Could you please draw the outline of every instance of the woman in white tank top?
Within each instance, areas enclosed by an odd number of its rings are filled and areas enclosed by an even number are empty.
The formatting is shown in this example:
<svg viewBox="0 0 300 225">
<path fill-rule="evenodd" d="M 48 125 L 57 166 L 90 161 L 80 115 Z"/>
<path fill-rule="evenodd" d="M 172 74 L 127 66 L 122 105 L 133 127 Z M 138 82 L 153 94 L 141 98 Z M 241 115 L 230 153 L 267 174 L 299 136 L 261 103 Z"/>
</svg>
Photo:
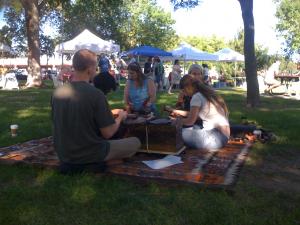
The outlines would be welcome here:
<svg viewBox="0 0 300 225">
<path fill-rule="evenodd" d="M 210 87 L 194 79 L 190 76 L 186 76 L 182 78 L 182 85 L 185 93 L 192 97 L 190 104 L 190 110 L 188 113 L 186 118 L 179 119 L 178 122 L 183 126 L 182 135 L 184 141 L 186 145 L 192 148 L 201 149 L 218 149 L 223 147 L 227 144 L 230 134 L 230 128 L 228 120 L 228 112 L 227 107 L 222 97 L 216 94 L 216 92 Z M 203 127 L 199 127 L 194 123 L 200 118 L 203 122 Z"/>
</svg>

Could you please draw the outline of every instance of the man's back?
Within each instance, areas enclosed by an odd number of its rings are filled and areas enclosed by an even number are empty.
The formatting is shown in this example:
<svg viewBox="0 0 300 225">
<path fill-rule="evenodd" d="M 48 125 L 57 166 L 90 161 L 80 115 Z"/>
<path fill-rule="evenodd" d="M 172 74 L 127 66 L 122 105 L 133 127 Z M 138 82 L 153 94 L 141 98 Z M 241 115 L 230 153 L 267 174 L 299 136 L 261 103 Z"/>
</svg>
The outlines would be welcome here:
<svg viewBox="0 0 300 225">
<path fill-rule="evenodd" d="M 100 162 L 105 158 L 109 149 L 109 145 L 107 141 L 102 138 L 100 132 L 100 128 L 108 126 L 115 123 L 107 102 L 103 93 L 85 82 L 73 82 L 57 89 L 54 93 L 52 99 L 52 117 L 54 128 L 54 145 L 59 157 L 62 162 L 78 164 Z"/>
</svg>

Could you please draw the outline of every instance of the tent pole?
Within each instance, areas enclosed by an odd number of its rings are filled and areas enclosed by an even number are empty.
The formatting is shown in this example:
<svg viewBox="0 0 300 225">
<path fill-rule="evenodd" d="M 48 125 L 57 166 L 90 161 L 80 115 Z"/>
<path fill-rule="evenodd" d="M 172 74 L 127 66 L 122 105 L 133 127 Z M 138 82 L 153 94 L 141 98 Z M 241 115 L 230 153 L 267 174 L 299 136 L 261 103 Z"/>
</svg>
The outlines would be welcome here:
<svg viewBox="0 0 300 225">
<path fill-rule="evenodd" d="M 2 64 L 1 62 L 2 69 L 3 67 L 4 69 L 4 64 L 3 51 L 1 51 Z M 5 71 L 3 70 L 2 70 L 0 75 L 2 75 L 2 71 Z"/>
<path fill-rule="evenodd" d="M 186 63 L 186 55 L 184 58 L 184 74 L 182 75 L 185 75 L 185 71 Z"/>
<path fill-rule="evenodd" d="M 236 61 L 233 63 L 235 64 L 234 67 L 234 78 L 235 76 L 234 83 L 234 87 L 236 87 Z"/>
</svg>

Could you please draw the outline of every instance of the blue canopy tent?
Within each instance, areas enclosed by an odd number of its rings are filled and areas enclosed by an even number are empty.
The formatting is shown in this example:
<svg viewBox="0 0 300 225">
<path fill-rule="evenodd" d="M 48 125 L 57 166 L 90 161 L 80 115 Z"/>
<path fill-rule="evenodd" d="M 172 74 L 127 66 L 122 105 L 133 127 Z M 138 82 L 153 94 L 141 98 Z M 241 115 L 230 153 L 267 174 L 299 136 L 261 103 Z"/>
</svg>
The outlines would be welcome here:
<svg viewBox="0 0 300 225">
<path fill-rule="evenodd" d="M 140 46 L 129 50 L 125 52 L 125 55 L 129 55 L 144 56 L 172 56 L 172 53 L 165 51 L 159 48 L 154 47 L 145 45 L 146 46 Z"/>
</svg>

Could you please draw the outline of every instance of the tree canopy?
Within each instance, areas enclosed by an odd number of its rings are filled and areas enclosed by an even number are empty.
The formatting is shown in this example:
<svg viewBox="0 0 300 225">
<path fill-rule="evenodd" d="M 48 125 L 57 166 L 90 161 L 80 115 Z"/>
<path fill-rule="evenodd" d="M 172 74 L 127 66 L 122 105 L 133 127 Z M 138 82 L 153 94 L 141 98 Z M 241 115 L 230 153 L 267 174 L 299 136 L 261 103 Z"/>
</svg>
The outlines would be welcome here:
<svg viewBox="0 0 300 225">
<path fill-rule="evenodd" d="M 70 3 L 67 7 L 63 8 L 63 23 L 61 29 L 66 36 L 65 38 L 69 39 L 79 33 L 86 28 L 98 34 L 101 38 L 109 40 L 110 39 L 121 45 L 122 50 L 134 47 L 138 45 L 151 45 L 166 49 L 171 48 L 175 45 L 178 38 L 175 31 L 171 26 L 176 23 L 171 17 L 170 13 L 166 13 L 161 8 L 157 6 L 155 1 L 151 0 L 119 1 L 112 1 L 108 4 L 103 4 L 97 0 L 83 1 L 85 0 L 78 0 L 72 4 Z"/>
<path fill-rule="evenodd" d="M 278 24 L 277 22 L 276 28 L 279 32 L 281 36 L 285 39 L 286 48 L 285 49 L 287 56 L 291 56 L 294 52 L 300 54 L 300 1 L 298 0 L 278 0 L 276 1 L 280 3 L 279 4 L 277 8 L 276 15 L 278 19 Z"/>
<path fill-rule="evenodd" d="M 171 14 L 163 11 L 161 7 L 157 6 L 155 0 L 147 0 L 125 1 L 114 0 L 107 2 L 92 0 L 90 1 L 78 0 L 76 1 L 62 1 L 58 4 L 59 1 L 43 1 L 46 3 L 39 9 L 40 23 L 40 34 L 41 44 L 49 43 L 49 41 L 54 42 L 53 37 L 51 39 L 48 34 L 43 34 L 43 28 L 46 23 L 51 24 L 52 28 L 58 31 L 59 35 L 56 41 L 65 41 L 71 39 L 83 30 L 87 28 L 98 35 L 102 38 L 108 40 L 113 40 L 120 45 L 123 50 L 129 49 L 138 45 L 151 45 L 165 49 L 170 49 L 175 47 L 178 43 L 178 37 L 172 26 L 176 23 L 171 17 Z M 25 10 L 21 7 L 13 7 L 10 5 L 4 12 L 4 18 L 7 24 L 1 31 L 3 41 L 11 46 L 11 42 L 15 43 L 15 50 L 20 53 L 26 54 L 27 46 L 25 20 Z M 44 40 L 47 35 L 49 40 Z M 45 50 L 40 53 L 44 54 Z"/>
<path fill-rule="evenodd" d="M 203 51 L 206 51 L 212 53 L 217 51 L 225 47 L 227 43 L 225 42 L 224 38 L 219 38 L 214 35 L 210 37 L 205 37 L 191 36 L 181 37 L 181 41 L 182 40 Z"/>
<path fill-rule="evenodd" d="M 163 48 L 174 45 L 177 39 L 175 32 L 172 26 L 175 22 L 169 13 L 164 13 L 162 9 L 156 6 L 156 0 L 139 0 L 133 1 L 105 0 L 101 1 L 93 0 L 89 1 L 79 0 L 74 1 L 68 0 L 0 0 L 0 7 L 6 9 L 4 17 L 9 25 L 2 29 L 0 37 L 6 43 L 16 43 L 18 53 L 22 52 L 28 56 L 28 66 L 29 76 L 27 82 L 27 86 L 41 86 L 42 84 L 40 69 L 40 56 L 41 52 L 51 56 L 52 52 L 48 50 L 54 45 L 47 35 L 43 35 L 40 30 L 44 22 L 51 20 L 58 24 L 58 29 L 61 37 L 59 41 L 65 41 L 68 37 L 72 37 L 79 33 L 84 29 L 87 28 L 93 31 L 103 38 L 117 41 L 123 48 L 134 47 L 137 45 L 148 44 Z"/>
</svg>

